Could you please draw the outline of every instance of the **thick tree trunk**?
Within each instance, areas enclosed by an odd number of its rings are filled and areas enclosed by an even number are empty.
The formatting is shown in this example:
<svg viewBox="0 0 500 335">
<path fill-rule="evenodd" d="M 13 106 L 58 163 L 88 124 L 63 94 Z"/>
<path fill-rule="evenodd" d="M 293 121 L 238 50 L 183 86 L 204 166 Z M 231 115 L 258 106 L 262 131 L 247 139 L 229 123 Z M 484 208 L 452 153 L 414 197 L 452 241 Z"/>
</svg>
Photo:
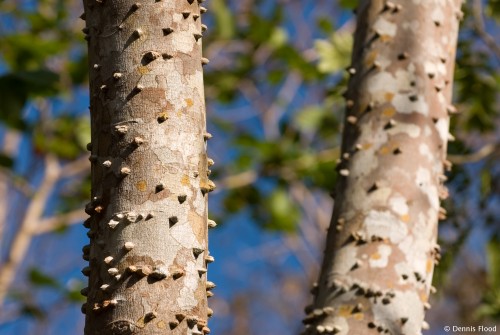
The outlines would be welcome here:
<svg viewBox="0 0 500 335">
<path fill-rule="evenodd" d="M 448 137 L 449 115 L 455 111 L 450 104 L 455 53 L 461 0 L 431 1 L 361 1 L 351 67 L 347 70 L 352 75 L 346 95 L 346 121 L 335 203 L 320 279 L 314 290 L 315 295 L 314 304 L 306 308 L 306 334 L 328 333 L 356 335 L 381 333 L 415 335 L 428 326 L 424 320 L 424 311 L 430 307 L 428 303 L 434 264 L 439 257 L 439 248 L 436 243 L 438 218 L 445 214 L 439 205 L 439 197 L 445 197 L 443 167 L 450 168 L 445 158 Z"/>
<path fill-rule="evenodd" d="M 89 229 L 90 245 L 83 248 L 84 256 L 91 264 L 81 272 L 89 276 L 89 287 L 82 292 L 88 299 L 82 308 L 86 316 L 85 334 L 201 334 L 210 332 L 207 326 L 207 291 L 214 285 L 206 280 L 206 265 L 213 260 L 207 249 L 207 224 L 213 226 L 214 222 L 207 222 L 207 193 L 215 187 L 207 176 L 206 140 L 211 136 L 206 132 L 202 66 L 208 61 L 201 56 L 201 36 L 205 28 L 199 16 L 207 9 L 200 6 L 201 0 L 151 1 L 144 2 L 100 0 L 84 0 L 86 26 L 84 30 L 89 47 L 92 141 L 89 147 L 92 166 L 92 200 L 85 210 L 92 216 L 84 223 Z"/>
</svg>

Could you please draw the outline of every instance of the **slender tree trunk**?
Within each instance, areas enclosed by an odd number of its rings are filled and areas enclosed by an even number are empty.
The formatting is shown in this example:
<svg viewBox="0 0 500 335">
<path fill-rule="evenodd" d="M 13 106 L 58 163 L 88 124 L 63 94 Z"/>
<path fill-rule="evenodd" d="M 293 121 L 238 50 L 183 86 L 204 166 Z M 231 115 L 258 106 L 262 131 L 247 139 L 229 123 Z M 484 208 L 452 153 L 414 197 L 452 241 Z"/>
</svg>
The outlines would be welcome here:
<svg viewBox="0 0 500 335">
<path fill-rule="evenodd" d="M 208 61 L 201 56 L 201 36 L 205 28 L 199 16 L 207 10 L 199 5 L 203 0 L 141 1 L 84 0 L 86 27 L 84 31 L 89 44 L 89 53 L 92 141 L 89 146 L 92 169 L 92 200 L 85 210 L 92 216 L 84 223 L 89 229 L 90 245 L 83 247 L 84 256 L 91 264 L 81 272 L 89 276 L 89 287 L 81 292 L 88 298 L 82 309 L 86 316 L 85 334 L 208 334 L 207 317 L 211 312 L 207 305 L 207 290 L 214 286 L 206 280 L 206 265 L 213 260 L 207 249 L 207 227 L 215 224 L 207 220 L 207 193 L 215 187 L 208 179 L 206 140 L 211 136 L 206 132 L 202 66 Z"/>
<path fill-rule="evenodd" d="M 448 138 L 449 114 L 456 110 L 451 106 L 452 81 L 461 0 L 433 1 L 400 1 L 362 0 L 358 9 L 358 22 L 351 66 L 347 71 L 352 75 L 346 95 L 346 121 L 335 203 L 320 279 L 313 289 L 315 296 L 314 303 L 306 308 L 306 334 L 328 333 L 356 335 L 381 333 L 415 335 L 428 327 L 424 320 L 424 312 L 430 307 L 428 303 L 434 264 L 439 258 L 439 248 L 436 243 L 438 219 L 445 214 L 439 205 L 439 198 L 445 197 L 443 167 L 450 168 L 445 158 Z"/>
</svg>

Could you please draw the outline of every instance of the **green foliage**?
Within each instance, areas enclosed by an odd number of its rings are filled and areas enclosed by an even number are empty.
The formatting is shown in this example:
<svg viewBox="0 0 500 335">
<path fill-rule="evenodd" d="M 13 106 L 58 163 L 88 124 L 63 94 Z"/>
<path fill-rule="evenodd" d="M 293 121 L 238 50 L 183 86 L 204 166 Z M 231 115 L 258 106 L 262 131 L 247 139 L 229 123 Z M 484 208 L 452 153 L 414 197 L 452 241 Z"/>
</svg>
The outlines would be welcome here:
<svg viewBox="0 0 500 335">
<path fill-rule="evenodd" d="M 66 115 L 64 115 L 54 120 L 55 121 L 49 125 L 37 125 L 33 131 L 33 142 L 35 150 L 39 152 L 50 152 L 64 159 L 74 159 L 81 155 L 83 150 L 90 139 L 90 130 L 89 121 L 87 117 L 77 118 Z M 50 131 L 48 131 L 47 127 L 50 127 Z"/>
<path fill-rule="evenodd" d="M 66 298 L 69 302 L 77 303 L 81 303 L 87 300 L 86 299 L 80 292 L 81 290 L 85 286 L 83 282 L 81 281 L 75 281 L 70 287 L 65 289 L 63 293 Z"/>
<path fill-rule="evenodd" d="M 13 166 L 14 160 L 6 154 L 0 153 L 0 166 L 10 168 Z"/>
<path fill-rule="evenodd" d="M 24 303 L 21 308 L 20 313 L 25 316 L 31 317 L 37 319 L 42 320 L 46 319 L 46 312 L 38 306 L 31 302 L 27 303 Z"/>
<path fill-rule="evenodd" d="M 288 41 L 289 38 L 286 30 L 279 26 L 274 28 L 269 38 L 268 43 L 271 48 L 276 49 L 285 46 Z"/>
<path fill-rule="evenodd" d="M 315 41 L 315 49 L 317 50 L 320 60 L 318 66 L 319 71 L 323 73 L 335 73 L 349 65 L 351 49 L 352 49 L 353 38 L 351 33 L 346 31 L 338 31 L 333 33 L 328 40 L 319 40 Z"/>
<path fill-rule="evenodd" d="M 265 228 L 272 230 L 276 230 L 286 232 L 291 232 L 295 231 L 297 222 L 300 222 L 300 213 L 297 207 L 287 193 L 281 189 L 276 189 L 268 196 L 265 202 L 265 212 L 269 217 L 268 221 L 264 225 Z"/>
<path fill-rule="evenodd" d="M 480 190 L 482 198 L 486 198 L 491 194 L 492 188 L 492 177 L 491 172 L 486 170 L 482 170 L 480 173 Z"/>
<path fill-rule="evenodd" d="M 334 30 L 334 26 L 332 22 L 330 17 L 320 17 L 317 21 L 318 30 L 319 28 L 324 34 L 328 35 L 332 34 L 333 30 Z"/>
<path fill-rule="evenodd" d="M 224 207 L 226 211 L 226 215 L 231 214 L 237 213 L 243 210 L 244 208 L 258 204 L 261 199 L 261 195 L 258 189 L 252 185 L 246 185 L 248 186 L 241 187 L 237 189 L 228 191 L 228 194 L 224 198 Z"/>
<path fill-rule="evenodd" d="M 474 40 L 461 40 L 459 43 L 459 50 L 460 50 L 455 73 L 455 87 L 457 92 L 456 98 L 463 113 L 459 120 L 461 129 L 468 132 L 475 130 L 481 132 L 485 132 L 494 130 L 495 126 L 493 121 L 499 114 L 498 108 L 493 104 L 498 94 L 498 87 L 500 75 L 488 60 L 489 56 L 485 53 L 474 49 Z"/>
<path fill-rule="evenodd" d="M 489 0 L 486 2 L 486 6 L 485 11 L 486 15 L 494 19 L 498 22 L 500 22 L 500 0 Z"/>
<path fill-rule="evenodd" d="M 0 101 L 3 101 L 0 105 L 0 120 L 10 127 L 20 130 L 27 130 L 27 125 L 21 114 L 22 109 L 28 100 L 28 98 L 43 96 L 53 96 L 57 91 L 59 76 L 55 73 L 46 69 L 26 71 L 20 71 L 7 74 L 0 76 Z"/>
<path fill-rule="evenodd" d="M 488 279 L 489 289 L 485 293 L 483 297 L 483 302 L 477 312 L 479 317 L 489 317 L 500 318 L 500 240 L 494 239 L 488 243 L 486 251 L 487 252 L 488 268 Z"/>
<path fill-rule="evenodd" d="M 325 117 L 326 112 L 323 106 L 316 105 L 312 106 L 308 106 L 297 112 L 298 113 L 294 116 L 296 125 L 298 126 L 300 130 L 305 131 L 313 131 L 319 128 Z"/>
<path fill-rule="evenodd" d="M 359 0 L 339 0 L 340 5 L 345 8 L 348 9 L 352 9 L 357 8 Z"/>
<path fill-rule="evenodd" d="M 42 272 L 38 269 L 36 268 L 31 268 L 28 272 L 28 278 L 29 282 L 35 286 L 45 287 L 56 288 L 56 289 L 60 288 L 60 286 L 56 279 Z"/>
<path fill-rule="evenodd" d="M 494 239 L 489 242 L 486 249 L 487 253 L 488 265 L 488 277 L 491 287 L 495 288 L 500 290 L 500 240 Z"/>
<path fill-rule="evenodd" d="M 8 35 L 0 39 L 0 42 L 7 47 L 3 49 L 3 59 L 13 71 L 18 71 L 37 70 L 49 57 L 57 55 L 63 50 L 67 48 L 67 43 L 61 42 L 60 40 L 43 38 L 32 33 L 20 33 L 18 34 Z"/>
<path fill-rule="evenodd" d="M 217 40 L 228 40 L 234 37 L 235 31 L 234 17 L 231 12 L 226 0 L 212 0 L 211 3 L 211 8 L 214 13 L 215 25 L 215 29 L 217 36 Z"/>
</svg>

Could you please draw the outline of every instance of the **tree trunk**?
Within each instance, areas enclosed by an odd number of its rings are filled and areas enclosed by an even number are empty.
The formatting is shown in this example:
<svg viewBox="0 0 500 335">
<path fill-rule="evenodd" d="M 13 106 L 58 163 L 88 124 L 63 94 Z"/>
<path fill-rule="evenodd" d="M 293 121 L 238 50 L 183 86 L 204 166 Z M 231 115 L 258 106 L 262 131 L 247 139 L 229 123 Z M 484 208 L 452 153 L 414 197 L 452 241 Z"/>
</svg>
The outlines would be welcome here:
<svg viewBox="0 0 500 335">
<path fill-rule="evenodd" d="M 351 67 L 347 70 L 351 76 L 346 96 L 346 118 L 335 203 L 320 279 L 313 289 L 315 296 L 313 305 L 306 307 L 306 334 L 328 333 L 358 335 L 380 333 L 414 335 L 428 327 L 424 320 L 424 311 L 431 307 L 428 303 L 434 264 L 439 258 L 439 248 L 436 243 L 438 219 L 446 215 L 438 200 L 447 196 L 442 168 L 451 168 L 445 158 L 448 138 L 449 114 L 456 111 L 451 105 L 452 81 L 461 0 L 439 1 L 361 1 Z"/>
<path fill-rule="evenodd" d="M 209 62 L 201 56 L 201 34 L 206 29 L 199 16 L 207 10 L 200 6 L 201 0 L 135 2 L 131 1 L 84 0 L 86 26 L 84 30 L 89 48 L 92 141 L 89 146 L 92 169 L 92 200 L 85 210 L 92 216 L 84 223 L 89 229 L 90 245 L 83 248 L 84 256 L 91 264 L 81 272 L 89 276 L 89 287 L 81 291 L 88 298 L 82 309 L 86 316 L 85 334 L 202 334 L 210 332 L 206 324 L 211 312 L 207 305 L 207 291 L 214 285 L 206 280 L 207 263 L 214 261 L 207 251 L 207 228 L 215 224 L 207 219 L 207 195 L 215 186 L 208 178 L 206 140 L 211 137 L 206 131 L 202 65 Z"/>
</svg>

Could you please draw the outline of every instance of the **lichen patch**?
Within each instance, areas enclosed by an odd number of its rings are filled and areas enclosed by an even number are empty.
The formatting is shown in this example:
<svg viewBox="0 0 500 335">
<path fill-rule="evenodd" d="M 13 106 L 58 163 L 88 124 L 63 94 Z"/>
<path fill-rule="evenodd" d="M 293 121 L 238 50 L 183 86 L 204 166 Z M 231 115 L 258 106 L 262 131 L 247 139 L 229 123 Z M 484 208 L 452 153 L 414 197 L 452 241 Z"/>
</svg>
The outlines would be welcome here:
<svg viewBox="0 0 500 335">
<path fill-rule="evenodd" d="M 417 95 L 413 95 L 417 98 L 412 101 L 411 98 L 412 94 L 408 95 L 409 94 L 397 94 L 394 98 L 392 102 L 394 107 L 397 109 L 398 113 L 406 114 L 417 113 L 424 114 L 422 115 L 428 116 L 429 112 L 429 107 L 427 103 L 423 98 L 424 97 Z"/>
<path fill-rule="evenodd" d="M 408 229 L 405 223 L 402 222 L 389 211 L 383 211 L 371 210 L 368 214 L 365 219 L 364 224 L 365 229 L 368 236 L 378 236 L 388 238 L 392 243 L 396 244 L 402 241 L 406 237 L 408 233 Z"/>
<path fill-rule="evenodd" d="M 413 21 L 407 21 L 402 24 L 403 29 L 412 31 L 414 33 L 418 32 L 420 25 L 419 21 L 415 20 L 411 20 Z"/>
<path fill-rule="evenodd" d="M 147 187 L 147 182 L 144 180 L 142 180 L 136 183 L 136 185 L 137 189 L 142 192 L 146 191 Z"/>
<path fill-rule="evenodd" d="M 373 26 L 373 29 L 381 36 L 395 37 L 397 31 L 397 27 L 396 24 L 389 21 L 381 15 L 375 22 Z"/>
<path fill-rule="evenodd" d="M 352 245 L 347 245 L 339 250 L 336 257 L 338 261 L 335 267 L 335 273 L 330 274 L 333 276 L 340 275 L 346 275 L 351 269 L 356 260 L 358 249 L 356 246 L 351 244 Z"/>
<path fill-rule="evenodd" d="M 432 208 L 436 210 L 439 208 L 439 204 L 438 191 L 434 181 L 432 180 L 431 176 L 431 172 L 427 169 L 420 167 L 417 170 L 416 175 L 415 182 L 422 192 L 426 195 L 429 202 Z"/>
<path fill-rule="evenodd" d="M 432 162 L 434 160 L 434 156 L 432 154 L 428 145 L 424 143 L 421 143 L 419 146 L 419 153 L 424 157 L 428 159 L 428 160 Z"/>
<path fill-rule="evenodd" d="M 190 310 L 198 305 L 198 300 L 196 297 L 196 291 L 198 287 L 200 281 L 199 280 L 196 263 L 193 261 L 188 261 L 185 267 L 186 274 L 183 278 L 183 285 L 178 298 L 177 299 L 178 306 L 183 310 Z"/>
<path fill-rule="evenodd" d="M 404 215 L 408 213 L 409 209 L 406 198 L 400 195 L 395 195 L 389 199 L 389 205 L 393 212 L 394 212 L 400 215 Z"/>
<path fill-rule="evenodd" d="M 376 257 L 370 257 L 369 262 L 370 267 L 375 268 L 383 268 L 387 266 L 389 262 L 389 256 L 391 255 L 392 251 L 392 247 L 388 245 L 382 244 L 384 245 L 379 245 L 377 248 L 377 252 L 375 253 Z"/>
<path fill-rule="evenodd" d="M 191 225 L 187 222 L 183 224 L 176 224 L 170 229 L 170 233 L 173 239 L 177 241 L 182 247 L 187 248 L 202 248 L 202 247 L 194 235 L 193 229 L 192 229 Z"/>
</svg>

